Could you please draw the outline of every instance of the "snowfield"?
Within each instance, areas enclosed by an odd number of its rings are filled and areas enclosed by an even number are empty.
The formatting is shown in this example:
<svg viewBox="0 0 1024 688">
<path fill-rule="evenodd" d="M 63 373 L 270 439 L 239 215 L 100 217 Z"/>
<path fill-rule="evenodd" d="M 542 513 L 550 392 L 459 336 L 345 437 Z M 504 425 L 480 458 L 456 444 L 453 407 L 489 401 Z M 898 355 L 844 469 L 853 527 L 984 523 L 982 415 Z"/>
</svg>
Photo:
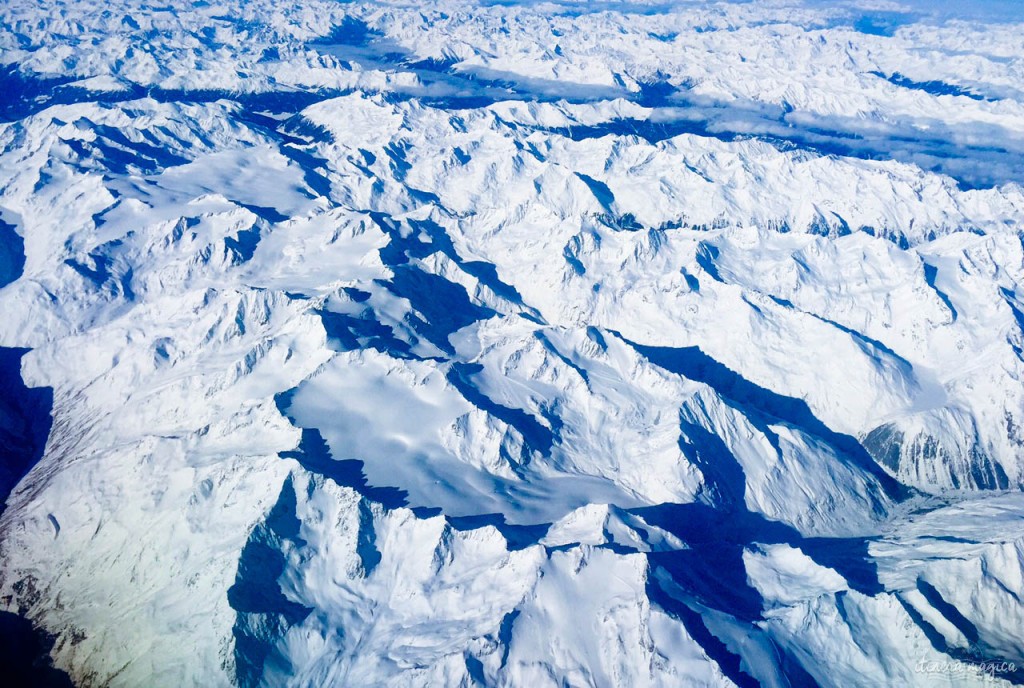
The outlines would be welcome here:
<svg viewBox="0 0 1024 688">
<path fill-rule="evenodd" d="M 84 686 L 991 686 L 1024 684 L 1024 17 L 1018 3 L 834 2 L 360 2 L 232 0 L 226 3 L 10 0 L 0 7 L 0 572 L 0 626 L 5 644 L 33 639 L 14 679 Z"/>
</svg>

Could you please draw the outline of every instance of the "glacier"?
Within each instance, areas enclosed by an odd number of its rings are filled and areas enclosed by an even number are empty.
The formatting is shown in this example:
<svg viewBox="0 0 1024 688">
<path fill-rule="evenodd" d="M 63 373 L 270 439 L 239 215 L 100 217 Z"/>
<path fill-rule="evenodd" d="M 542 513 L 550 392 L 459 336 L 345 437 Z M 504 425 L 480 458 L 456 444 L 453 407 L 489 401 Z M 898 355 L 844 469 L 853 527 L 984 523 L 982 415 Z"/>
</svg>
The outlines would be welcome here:
<svg viewBox="0 0 1024 688">
<path fill-rule="evenodd" d="M 966 3 L 881 0 L 430 2 L 295 0 L 166 1 L 9 0 L 0 10 L 0 658 L 16 686 L 1022 686 L 1024 678 L 1024 10 L 1013 0 Z"/>
</svg>

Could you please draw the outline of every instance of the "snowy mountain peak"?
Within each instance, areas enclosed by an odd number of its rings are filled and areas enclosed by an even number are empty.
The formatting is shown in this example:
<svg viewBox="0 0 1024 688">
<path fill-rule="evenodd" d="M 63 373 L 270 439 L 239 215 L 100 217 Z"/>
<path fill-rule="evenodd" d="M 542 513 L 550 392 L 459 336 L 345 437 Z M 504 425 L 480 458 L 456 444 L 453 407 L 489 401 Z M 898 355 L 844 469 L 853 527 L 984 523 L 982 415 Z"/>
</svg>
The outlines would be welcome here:
<svg viewBox="0 0 1024 688">
<path fill-rule="evenodd" d="M 955 686 L 1023 684 L 1024 454 L 1024 91 L 1020 9 L 1015 3 L 829 2 L 402 3 L 244 0 L 217 4 L 13 0 L 0 7 L 0 448 L 0 623 L 15 681 L 33 685 Z"/>
</svg>

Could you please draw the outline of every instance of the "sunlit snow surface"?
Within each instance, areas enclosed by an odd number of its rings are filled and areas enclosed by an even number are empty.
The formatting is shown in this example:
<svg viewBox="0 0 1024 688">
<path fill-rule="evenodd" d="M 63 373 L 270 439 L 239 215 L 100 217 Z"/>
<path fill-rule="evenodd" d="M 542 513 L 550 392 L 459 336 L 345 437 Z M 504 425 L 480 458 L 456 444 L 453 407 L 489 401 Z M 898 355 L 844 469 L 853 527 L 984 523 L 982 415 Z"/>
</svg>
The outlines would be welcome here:
<svg viewBox="0 0 1024 688">
<path fill-rule="evenodd" d="M 1024 684 L 1024 8 L 1017 2 L 752 2 L 350 3 L 280 0 L 154 4 L 9 0 L 0 6 L 0 444 L 0 630 L 17 680 L 89 686 L 953 686 Z"/>
</svg>

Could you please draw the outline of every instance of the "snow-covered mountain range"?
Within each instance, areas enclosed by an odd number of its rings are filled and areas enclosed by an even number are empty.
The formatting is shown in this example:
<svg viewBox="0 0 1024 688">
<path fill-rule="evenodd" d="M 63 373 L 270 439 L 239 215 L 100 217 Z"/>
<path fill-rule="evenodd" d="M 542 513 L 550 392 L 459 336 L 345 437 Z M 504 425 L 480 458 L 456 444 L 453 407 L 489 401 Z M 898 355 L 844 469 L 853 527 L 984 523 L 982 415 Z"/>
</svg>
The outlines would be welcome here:
<svg viewBox="0 0 1024 688">
<path fill-rule="evenodd" d="M 0 7 L 0 408 L 0 627 L 23 680 L 85 686 L 953 686 L 1024 684 L 1024 9 L 1011 0 L 967 4 L 910 1 L 341 3 L 324 0 L 133 1 L 9 0 Z"/>
</svg>

